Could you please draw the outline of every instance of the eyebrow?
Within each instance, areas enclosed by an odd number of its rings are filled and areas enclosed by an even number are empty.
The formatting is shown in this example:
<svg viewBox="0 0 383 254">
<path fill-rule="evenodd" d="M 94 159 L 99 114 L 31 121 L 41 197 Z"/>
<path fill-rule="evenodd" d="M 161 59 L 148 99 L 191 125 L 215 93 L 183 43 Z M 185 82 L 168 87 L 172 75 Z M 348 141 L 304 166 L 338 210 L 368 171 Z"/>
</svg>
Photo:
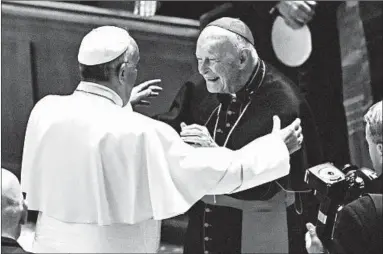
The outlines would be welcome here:
<svg viewBox="0 0 383 254">
<path fill-rule="evenodd" d="M 216 54 L 218 53 L 214 53 L 207 52 L 207 54 L 204 54 L 208 56 L 206 57 L 213 58 L 218 58 L 220 57 Z M 196 51 L 195 55 L 198 56 L 204 55 L 202 54 L 198 55 Z"/>
</svg>

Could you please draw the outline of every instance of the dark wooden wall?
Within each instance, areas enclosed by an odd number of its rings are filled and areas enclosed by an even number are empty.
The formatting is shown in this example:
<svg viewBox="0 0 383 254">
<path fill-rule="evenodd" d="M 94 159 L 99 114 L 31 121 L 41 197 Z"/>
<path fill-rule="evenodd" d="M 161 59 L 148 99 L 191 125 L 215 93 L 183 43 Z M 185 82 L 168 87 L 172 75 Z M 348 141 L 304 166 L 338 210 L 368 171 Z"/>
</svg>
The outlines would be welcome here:
<svg viewBox="0 0 383 254">
<path fill-rule="evenodd" d="M 25 130 L 29 114 L 35 103 L 48 94 L 71 94 L 78 84 L 79 80 L 77 61 L 77 53 L 82 37 L 93 28 L 103 25 L 115 25 L 128 28 L 131 34 L 136 40 L 140 49 L 141 58 L 139 66 L 138 83 L 145 80 L 157 78 L 162 79 L 163 93 L 152 101 L 152 107 L 138 109 L 142 113 L 150 116 L 166 111 L 181 85 L 196 71 L 196 63 L 194 55 L 196 41 L 198 33 L 198 21 L 160 16 L 148 18 L 136 16 L 128 12 L 98 8 L 67 3 L 51 2 L 10 2 L 2 1 L 2 41 L 1 110 L 2 166 L 11 170 L 19 177 Z"/>
</svg>

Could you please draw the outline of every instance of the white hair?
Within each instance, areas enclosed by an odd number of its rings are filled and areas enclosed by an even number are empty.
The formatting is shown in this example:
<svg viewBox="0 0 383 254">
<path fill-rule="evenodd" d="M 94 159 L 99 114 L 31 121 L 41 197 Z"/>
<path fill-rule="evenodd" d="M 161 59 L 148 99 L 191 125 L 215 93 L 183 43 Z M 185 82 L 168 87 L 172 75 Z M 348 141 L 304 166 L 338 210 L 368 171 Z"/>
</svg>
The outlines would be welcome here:
<svg viewBox="0 0 383 254">
<path fill-rule="evenodd" d="M 367 113 L 365 114 L 364 118 L 366 123 L 368 123 L 368 126 L 367 126 L 369 134 L 373 142 L 377 144 L 382 144 L 383 140 L 382 135 L 382 101 L 379 101 L 370 107 Z"/>
<path fill-rule="evenodd" d="M 235 34 L 236 40 L 234 43 L 235 46 L 238 50 L 247 49 L 250 51 L 252 57 L 255 59 L 259 56 L 258 55 L 254 45 L 251 44 L 248 40 L 241 36 L 237 34 Z"/>
<path fill-rule="evenodd" d="M 220 27 L 214 26 L 208 26 L 201 32 L 200 36 L 209 36 L 209 38 L 221 39 L 224 38 L 228 39 L 234 46 L 238 51 L 238 52 L 244 49 L 248 49 L 250 51 L 251 55 L 254 59 L 258 59 L 258 55 L 254 45 L 251 44 L 248 40 L 241 36 L 235 33 Z"/>
</svg>

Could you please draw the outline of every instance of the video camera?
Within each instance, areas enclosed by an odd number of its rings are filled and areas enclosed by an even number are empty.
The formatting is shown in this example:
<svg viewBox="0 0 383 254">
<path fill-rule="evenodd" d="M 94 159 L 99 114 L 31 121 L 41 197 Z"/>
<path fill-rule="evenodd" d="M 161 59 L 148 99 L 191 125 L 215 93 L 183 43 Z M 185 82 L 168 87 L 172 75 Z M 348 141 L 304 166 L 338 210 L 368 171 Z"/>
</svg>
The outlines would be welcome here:
<svg viewBox="0 0 383 254">
<path fill-rule="evenodd" d="M 359 168 L 355 166 L 347 164 L 340 170 L 331 163 L 325 163 L 307 169 L 304 180 L 310 187 L 314 189 L 314 194 L 318 199 L 320 203 L 317 220 L 316 230 L 318 235 L 325 247 L 328 246 L 333 238 L 333 232 L 337 214 L 344 206 L 361 196 L 369 186 L 372 180 L 377 179 L 377 174 L 372 170 L 365 168 Z"/>
</svg>

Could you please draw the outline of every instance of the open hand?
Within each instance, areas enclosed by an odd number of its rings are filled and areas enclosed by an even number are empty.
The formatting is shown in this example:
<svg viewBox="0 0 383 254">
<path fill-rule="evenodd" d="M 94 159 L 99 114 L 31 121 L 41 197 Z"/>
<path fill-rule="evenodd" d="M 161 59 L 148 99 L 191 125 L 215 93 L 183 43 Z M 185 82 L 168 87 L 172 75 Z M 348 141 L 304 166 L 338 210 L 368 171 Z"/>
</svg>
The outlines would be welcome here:
<svg viewBox="0 0 383 254">
<path fill-rule="evenodd" d="M 181 131 L 180 135 L 183 141 L 187 143 L 196 147 L 216 147 L 219 146 L 215 143 L 206 127 L 197 124 L 187 125 L 185 123 L 181 123 Z"/>
<path fill-rule="evenodd" d="M 155 80 L 150 80 L 142 83 L 134 87 L 132 91 L 130 99 L 130 103 L 134 106 L 138 105 L 145 106 L 149 106 L 151 102 L 146 99 L 150 98 L 157 97 L 162 90 L 163 90 L 161 86 L 155 85 L 161 83 L 161 79 L 153 79 Z"/>
<path fill-rule="evenodd" d="M 293 153 L 300 149 L 303 141 L 303 137 L 301 125 L 300 126 L 301 121 L 299 118 L 295 119 L 293 123 L 282 129 L 281 128 L 281 122 L 279 117 L 274 115 L 273 120 L 273 126 L 272 133 L 275 134 L 279 135 L 286 145 L 291 155 Z"/>
<path fill-rule="evenodd" d="M 316 1 L 280 1 L 276 6 L 280 14 L 283 18 L 287 25 L 294 29 L 298 29 L 310 22 L 314 16 L 315 12 Z"/>
</svg>

